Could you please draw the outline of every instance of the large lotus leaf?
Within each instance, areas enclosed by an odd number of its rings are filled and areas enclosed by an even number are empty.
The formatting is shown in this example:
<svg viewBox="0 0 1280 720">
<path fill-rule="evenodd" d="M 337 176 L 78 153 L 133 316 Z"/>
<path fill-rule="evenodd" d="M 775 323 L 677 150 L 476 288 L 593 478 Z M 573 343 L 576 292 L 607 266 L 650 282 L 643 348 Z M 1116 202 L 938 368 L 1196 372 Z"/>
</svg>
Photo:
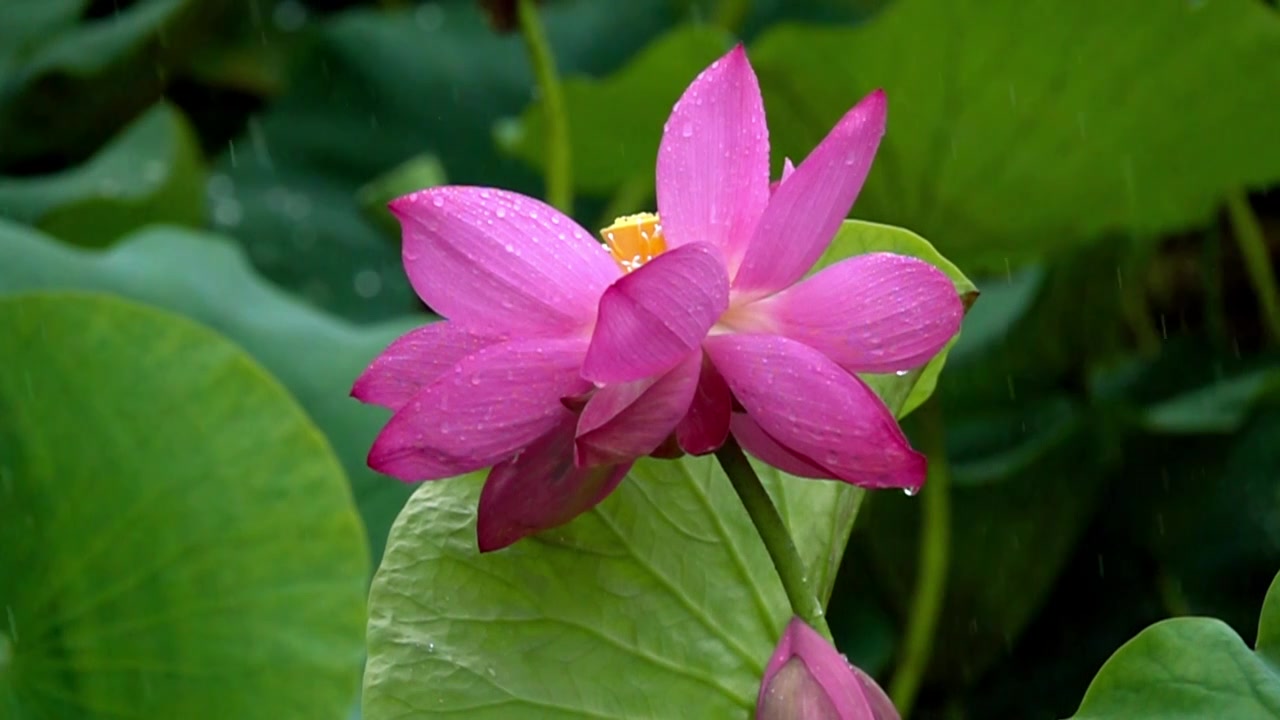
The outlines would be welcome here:
<svg viewBox="0 0 1280 720">
<path fill-rule="evenodd" d="M 361 663 L 367 557 L 360 525 L 339 464 L 325 440 L 284 388 L 233 344 L 184 318 L 106 296 L 38 294 L 0 299 L 0 344 L 6 355 L 0 378 L 0 602 L 7 620 L 0 624 L 0 715 L 17 720 L 57 718 L 341 718 L 353 699 Z"/>
<path fill-rule="evenodd" d="M 153 228 L 131 235 L 106 251 L 90 251 L 64 246 L 25 228 L 0 221 L 0 295 L 31 289 L 78 289 L 108 292 L 183 314 L 214 328 L 236 341 L 281 380 L 326 434 L 345 467 L 363 517 L 376 564 L 392 521 L 411 491 L 411 487 L 372 472 L 365 464 L 367 450 L 383 421 L 382 413 L 348 398 L 351 383 L 367 363 L 392 340 L 419 320 L 411 318 L 380 326 L 357 327 L 327 315 L 273 287 L 254 274 L 237 246 L 231 240 L 210 234 L 174 228 Z"/>
<path fill-rule="evenodd" d="M 196 137 L 180 110 L 167 103 L 159 104 L 133 122 L 83 165 L 52 175 L 0 179 L 0 215 L 35 226 L 67 242 L 87 246 L 102 246 L 143 225 L 166 223 L 196 226 L 203 223 L 205 188 L 203 162 Z"/>
<path fill-rule="evenodd" d="M 509 717 L 692 718 L 745 716 L 754 705 L 759 678 L 790 612 L 767 555 L 729 484 L 711 456 L 670 461 L 642 460 L 610 499 L 570 525 L 521 542 L 502 552 L 480 555 L 475 548 L 474 517 L 479 488 L 478 477 L 430 482 L 417 491 L 396 523 L 370 596 L 369 661 L 365 676 L 364 715 L 370 718 L 399 716 L 432 717 L 464 714 L 472 718 Z"/>
<path fill-rule="evenodd" d="M 1105 0 L 1026 2 L 1019 0 L 898 0 L 872 21 L 854 28 L 779 27 L 752 44 L 751 55 L 762 81 L 776 154 L 802 158 L 861 95 L 882 86 L 889 97 L 889 131 L 855 212 L 863 217 L 910 227 L 933 239 L 944 253 L 972 269 L 1001 270 L 1111 230 L 1157 233 L 1208 220 L 1227 190 L 1280 180 L 1280 145 L 1274 142 L 1274 108 L 1280 104 L 1280 16 L 1258 0 L 1116 4 Z M 1250 82 L 1223 82 L 1248 67 Z"/>
</svg>

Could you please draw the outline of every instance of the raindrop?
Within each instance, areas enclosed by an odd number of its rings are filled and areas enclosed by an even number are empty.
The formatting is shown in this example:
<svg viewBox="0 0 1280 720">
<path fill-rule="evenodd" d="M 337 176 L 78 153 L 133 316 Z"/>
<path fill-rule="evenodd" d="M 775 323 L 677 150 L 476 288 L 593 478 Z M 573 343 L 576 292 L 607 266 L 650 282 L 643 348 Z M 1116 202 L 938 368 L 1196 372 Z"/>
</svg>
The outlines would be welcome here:
<svg viewBox="0 0 1280 720">
<path fill-rule="evenodd" d="M 919 488 L 904 488 L 903 491 L 904 494 L 909 497 L 915 497 L 919 492 Z"/>
<path fill-rule="evenodd" d="M 144 164 L 142 174 L 142 179 L 144 183 L 152 184 L 160 181 L 165 176 L 165 167 L 164 163 L 158 160 L 149 160 Z"/>
<path fill-rule="evenodd" d="M 681 136 L 685 138 L 690 138 L 693 134 L 693 127 L 691 123 L 685 123 L 681 130 Z"/>
<path fill-rule="evenodd" d="M 432 199 L 432 203 L 435 207 L 439 208 L 444 206 L 445 202 L 443 197 L 438 194 L 434 194 Z"/>
<path fill-rule="evenodd" d="M 909 372 L 908 370 L 899 370 L 894 373 L 897 377 L 902 377 L 906 376 Z"/>
<path fill-rule="evenodd" d="M 372 298 L 379 294 L 382 288 L 382 280 L 379 274 L 375 270 L 364 269 L 354 275 L 354 288 L 357 295 L 366 299 Z"/>
<path fill-rule="evenodd" d="M 498 207 L 495 212 L 496 216 L 500 219 L 505 218 L 506 214 L 506 210 L 504 208 Z"/>
<path fill-rule="evenodd" d="M 428 642 L 427 645 L 427 652 L 430 653 L 434 653 L 435 650 L 433 642 Z"/>
<path fill-rule="evenodd" d="M 266 144 L 266 138 L 260 121 L 255 117 L 250 117 L 247 123 L 247 132 L 257 160 L 262 167 L 268 170 L 274 170 L 274 165 Z"/>
<path fill-rule="evenodd" d="M 217 202 L 214 207 L 213 214 L 214 223 L 220 226 L 227 227 L 233 227 L 238 226 L 242 219 L 243 213 L 240 204 L 235 200 L 228 197 Z"/>
<path fill-rule="evenodd" d="M 225 174 L 215 173 L 210 176 L 206 184 L 206 192 L 212 198 L 228 198 L 234 195 L 234 184 L 231 178 Z"/>
</svg>

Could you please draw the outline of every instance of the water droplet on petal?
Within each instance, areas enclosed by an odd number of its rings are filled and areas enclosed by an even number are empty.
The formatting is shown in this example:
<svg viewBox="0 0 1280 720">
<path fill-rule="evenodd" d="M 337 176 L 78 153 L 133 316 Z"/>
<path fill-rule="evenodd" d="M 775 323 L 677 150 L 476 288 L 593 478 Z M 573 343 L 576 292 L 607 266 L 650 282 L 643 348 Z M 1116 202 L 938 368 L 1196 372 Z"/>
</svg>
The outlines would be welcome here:
<svg viewBox="0 0 1280 720">
<path fill-rule="evenodd" d="M 435 207 L 439 208 L 444 206 L 445 202 L 443 197 L 437 194 L 433 196 L 432 203 Z"/>
<path fill-rule="evenodd" d="M 685 138 L 690 138 L 693 134 L 693 127 L 691 123 L 685 123 L 681 130 L 681 136 Z"/>
<path fill-rule="evenodd" d="M 909 497 L 913 497 L 917 495 L 920 489 L 916 488 L 904 488 L 903 491 L 904 494 Z"/>
</svg>

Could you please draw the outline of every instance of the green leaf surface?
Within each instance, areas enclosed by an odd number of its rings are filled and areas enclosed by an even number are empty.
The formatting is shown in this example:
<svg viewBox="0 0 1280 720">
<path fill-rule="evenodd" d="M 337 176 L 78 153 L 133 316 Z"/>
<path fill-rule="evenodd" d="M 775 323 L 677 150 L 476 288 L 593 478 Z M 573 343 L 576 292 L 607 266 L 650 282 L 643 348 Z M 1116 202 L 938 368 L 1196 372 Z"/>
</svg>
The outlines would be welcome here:
<svg viewBox="0 0 1280 720">
<path fill-rule="evenodd" d="M 889 252 L 918 258 L 931 264 L 944 272 L 955 284 L 957 292 L 964 300 L 966 312 L 978 297 L 978 288 L 954 264 L 942 256 L 927 240 L 908 230 L 897 227 L 855 220 L 846 220 L 836 234 L 827 250 L 814 266 L 815 271 L 855 255 L 873 252 Z M 957 342 L 954 337 L 951 342 L 924 366 L 901 375 L 891 374 L 869 374 L 861 376 L 886 402 L 899 418 L 904 417 L 922 404 L 933 393 L 950 349 Z"/>
<path fill-rule="evenodd" d="M 1252 651 L 1237 633 L 1223 622 L 1208 618 L 1176 618 L 1153 624 L 1119 649 L 1103 666 L 1091 684 L 1073 720 L 1118 720 L 1138 717 L 1165 720 L 1198 720 L 1202 718 L 1273 718 L 1280 715 L 1280 667 L 1276 663 L 1280 647 L 1275 629 L 1280 619 L 1280 577 L 1276 578 L 1264 602 L 1256 651 Z"/>
<path fill-rule="evenodd" d="M 130 124 L 85 164 L 56 174 L 23 178 L 0 178 L 0 215 L 38 227 L 74 245 L 104 246 L 129 231 L 148 224 L 202 225 L 204 218 L 205 179 L 201 154 L 193 130 L 177 108 L 162 102 Z"/>
<path fill-rule="evenodd" d="M 745 717 L 753 707 L 762 671 L 791 612 L 769 560 L 737 498 L 711 456 L 670 461 L 642 460 L 611 498 L 567 526 L 521 542 L 502 552 L 480 555 L 475 548 L 474 514 L 480 485 L 476 476 L 423 484 L 397 521 L 370 595 L 369 660 L 365 676 L 364 715 L 368 718 L 465 716 L 469 718 L 672 718 Z"/>
<path fill-rule="evenodd" d="M 408 318 L 378 326 L 356 327 L 316 310 L 256 277 L 233 241 L 215 235 L 175 228 L 154 228 L 134 234 L 106 251 L 89 251 L 63 246 L 30 230 L 0 221 L 0 295 L 35 289 L 79 289 L 111 293 L 185 315 L 215 329 L 241 345 L 285 384 L 328 437 L 345 467 L 368 532 L 369 544 L 376 565 L 389 528 L 413 488 L 369 470 L 365 463 L 367 451 L 385 419 L 383 411 L 359 404 L 348 396 L 351 384 L 372 358 L 401 333 L 423 320 Z"/>
<path fill-rule="evenodd" d="M 184 65 L 191 56 L 214 37 L 209 28 L 215 27 L 233 0 L 143 0 L 118 6 L 114 13 L 77 22 L 88 1 L 55 0 L 38 9 L 32 6 L 41 0 L 20 0 L 16 14 L 10 15 L 10 4 L 6 2 L 5 29 L 0 38 L 13 37 L 13 44 L 0 43 L 0 138 L 22 138 L 22 142 L 0 142 L 0 167 L 58 154 L 77 158 L 89 154 L 143 110 L 160 99 L 170 74 Z"/>
<path fill-rule="evenodd" d="M 363 653 L 361 639 L 367 559 L 360 527 L 340 466 L 323 437 L 282 387 L 231 343 L 184 318 L 105 296 L 39 294 L 0 299 L 0 345 L 5 348 L 5 372 L 0 373 L 0 599 L 8 618 L 0 626 L 0 715 L 17 720 L 57 718 L 340 718 L 353 698 Z"/>
<path fill-rule="evenodd" d="M 652 188 L 659 142 L 667 116 L 696 71 L 707 66 L 730 49 L 731 39 L 724 31 L 708 25 L 689 25 L 667 32 L 630 59 L 626 67 L 604 79 L 570 78 L 564 82 L 565 105 L 571 123 L 573 172 L 574 181 L 581 191 L 603 196 L 628 181 L 642 181 Z M 546 114 L 541 101 L 536 101 L 524 110 L 518 122 L 502 126 L 498 141 L 509 152 L 538 168 L 546 165 Z"/>
<path fill-rule="evenodd" d="M 881 86 L 889 98 L 888 134 L 855 210 L 859 216 L 915 229 L 968 269 L 998 272 L 1114 229 L 1153 234 L 1207 221 L 1228 189 L 1280 180 L 1280 144 L 1274 143 L 1274 108 L 1280 105 L 1280 21 L 1275 10 L 1256 0 L 1114 4 L 1106 0 L 1030 3 L 1019 0 L 898 0 L 873 20 L 854 28 L 781 26 L 763 34 L 749 49 L 765 95 L 775 157 L 803 158 L 859 98 Z M 1222 82 L 1238 73 L 1248 67 L 1250 82 Z"/>
</svg>

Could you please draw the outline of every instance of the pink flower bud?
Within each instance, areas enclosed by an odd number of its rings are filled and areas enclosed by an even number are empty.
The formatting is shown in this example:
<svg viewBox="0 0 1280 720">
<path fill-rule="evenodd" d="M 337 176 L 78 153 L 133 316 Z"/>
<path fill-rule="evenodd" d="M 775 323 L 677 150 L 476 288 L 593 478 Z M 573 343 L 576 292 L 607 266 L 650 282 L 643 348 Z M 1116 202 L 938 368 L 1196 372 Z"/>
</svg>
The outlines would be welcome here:
<svg viewBox="0 0 1280 720">
<path fill-rule="evenodd" d="M 870 676 L 852 665 L 829 643 L 799 618 L 792 618 L 766 669 L 758 698 L 756 720 L 900 720 L 900 716 L 885 693 Z"/>
</svg>

